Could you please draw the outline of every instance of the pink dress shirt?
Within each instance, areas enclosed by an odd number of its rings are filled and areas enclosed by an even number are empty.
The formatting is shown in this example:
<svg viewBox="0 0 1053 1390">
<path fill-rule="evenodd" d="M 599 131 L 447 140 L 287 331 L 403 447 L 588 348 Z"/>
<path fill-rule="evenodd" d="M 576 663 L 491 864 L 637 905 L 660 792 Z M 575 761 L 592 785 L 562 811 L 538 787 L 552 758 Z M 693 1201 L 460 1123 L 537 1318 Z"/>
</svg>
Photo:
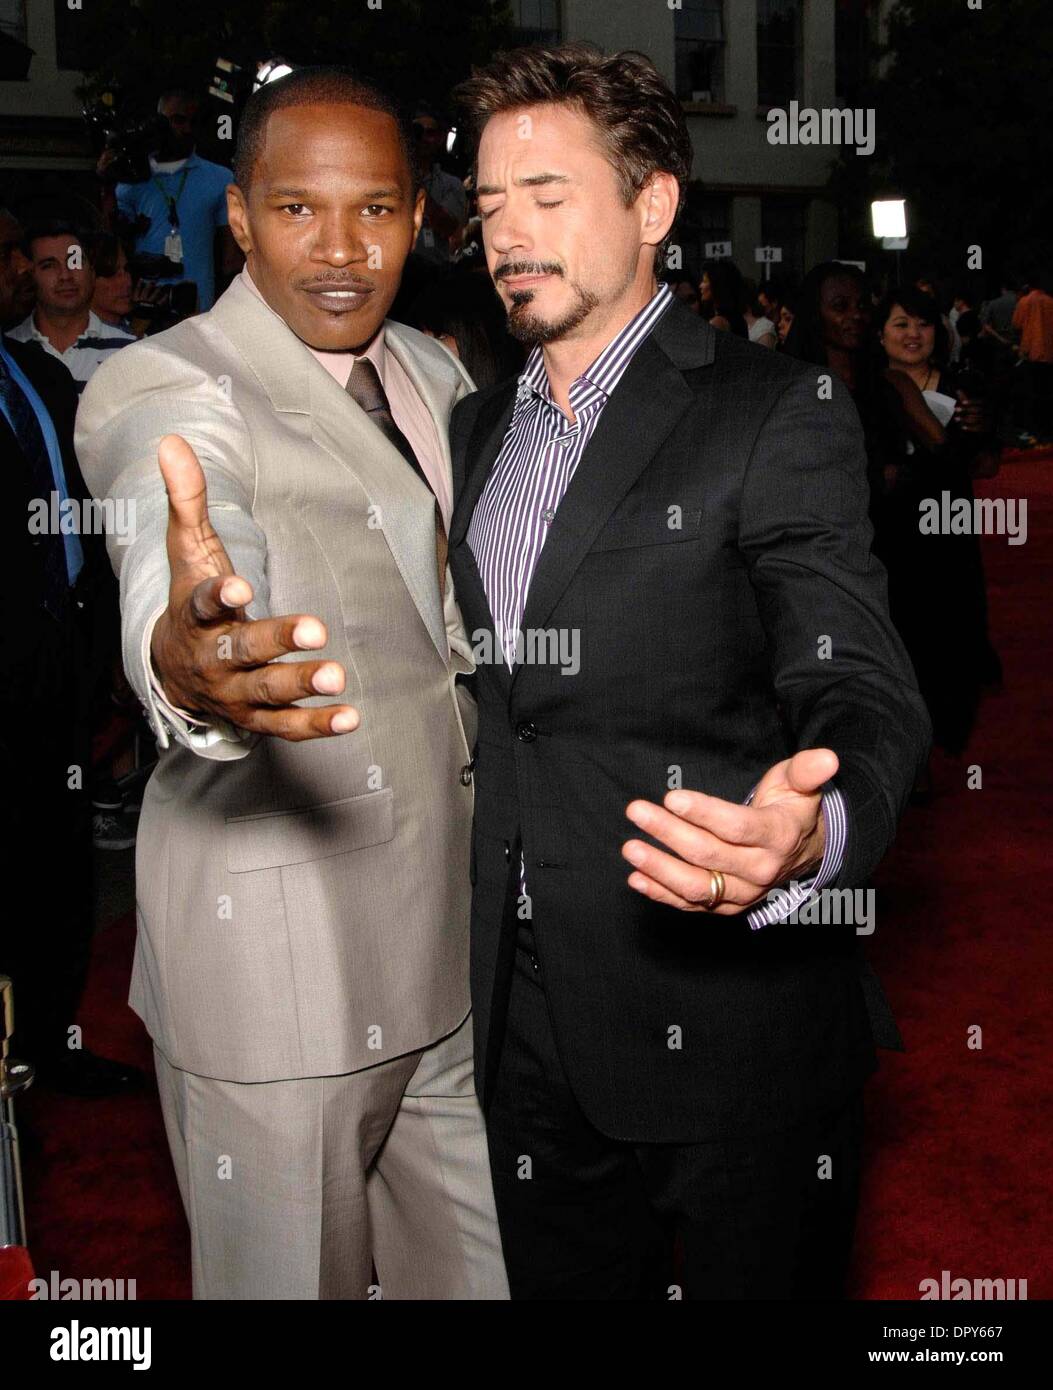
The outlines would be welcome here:
<svg viewBox="0 0 1053 1390">
<path fill-rule="evenodd" d="M 320 351 L 304 343 L 314 358 L 323 366 L 342 388 L 346 387 L 356 357 L 366 357 L 374 363 L 388 399 L 392 417 L 409 441 L 440 505 L 447 532 L 450 525 L 452 510 L 452 495 L 434 421 L 404 368 L 392 352 L 387 349 L 385 330 L 383 324 L 364 353 Z M 250 276 L 246 265 L 240 273 L 247 286 L 262 302 L 266 302 Z"/>
</svg>

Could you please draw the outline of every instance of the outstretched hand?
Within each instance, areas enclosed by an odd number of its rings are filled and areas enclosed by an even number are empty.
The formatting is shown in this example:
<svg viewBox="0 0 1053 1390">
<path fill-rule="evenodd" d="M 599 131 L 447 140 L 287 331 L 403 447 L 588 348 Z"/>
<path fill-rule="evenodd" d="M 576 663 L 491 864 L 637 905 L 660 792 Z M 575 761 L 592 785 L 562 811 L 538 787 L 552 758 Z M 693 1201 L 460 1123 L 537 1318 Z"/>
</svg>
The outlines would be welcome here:
<svg viewBox="0 0 1053 1390">
<path fill-rule="evenodd" d="M 671 853 L 636 838 L 622 845 L 622 854 L 634 867 L 628 885 L 647 897 L 686 911 L 707 911 L 730 916 L 764 899 L 769 891 L 816 868 L 821 861 L 825 842 L 825 826 L 821 811 L 821 788 L 838 771 L 838 758 L 831 749 L 807 749 L 771 767 L 760 782 L 749 806 L 684 789 L 668 792 L 662 806 L 640 799 L 629 804 L 625 815 L 640 829 L 665 845 Z M 724 896 L 719 904 L 709 909 L 713 869 L 724 875 Z"/>
<path fill-rule="evenodd" d="M 298 741 L 354 731 L 360 722 L 357 710 L 347 705 L 301 708 L 293 702 L 309 696 L 340 694 L 345 686 L 343 667 L 332 660 L 275 661 L 287 653 L 321 649 L 329 638 L 322 620 L 307 613 L 250 621 L 243 612 L 254 596 L 250 583 L 237 574 L 209 518 L 205 475 L 191 445 L 179 435 L 166 435 L 159 443 L 158 458 L 168 495 L 167 549 L 171 576 L 168 607 L 154 626 L 151 644 L 152 661 L 167 698 L 176 706 L 205 719 L 218 717 L 248 731 Z"/>
</svg>

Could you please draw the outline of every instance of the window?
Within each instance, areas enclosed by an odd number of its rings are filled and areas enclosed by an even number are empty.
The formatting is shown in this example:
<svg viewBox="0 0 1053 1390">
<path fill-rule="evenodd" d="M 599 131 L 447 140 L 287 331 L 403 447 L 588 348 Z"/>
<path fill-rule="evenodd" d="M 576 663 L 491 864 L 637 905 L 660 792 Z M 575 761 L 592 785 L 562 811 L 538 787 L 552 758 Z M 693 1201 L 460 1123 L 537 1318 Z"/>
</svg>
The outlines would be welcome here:
<svg viewBox="0 0 1053 1390">
<path fill-rule="evenodd" d="M 715 242 L 727 242 L 731 240 L 731 201 L 728 196 L 699 193 L 697 184 L 689 186 L 686 205 L 674 239 L 683 249 L 684 268 L 697 279 L 706 260 L 705 245 Z"/>
<path fill-rule="evenodd" d="M 0 34 L 21 44 L 25 44 L 27 39 L 25 0 L 0 0 Z"/>
<path fill-rule="evenodd" d="M 683 102 L 724 103 L 724 57 L 725 41 L 723 21 L 723 0 L 683 0 L 683 7 L 674 11 L 676 95 Z"/>
<path fill-rule="evenodd" d="M 838 0 L 835 15 L 836 93 L 837 104 L 852 108 L 867 105 L 863 98 L 871 75 L 871 56 L 875 50 L 873 32 L 876 19 L 874 0 Z"/>
<path fill-rule="evenodd" d="M 561 41 L 561 20 L 559 0 L 513 0 L 512 8 L 516 43 L 521 45 L 534 44 L 555 44 Z"/>
<path fill-rule="evenodd" d="M 800 96 L 802 29 L 802 0 L 757 0 L 757 33 L 758 101 L 759 106 L 786 108 L 790 101 Z"/>
<path fill-rule="evenodd" d="M 772 195 L 763 198 L 761 210 L 762 241 L 765 246 L 782 247 L 782 261 L 771 267 L 771 275 L 780 279 L 800 281 L 805 273 L 805 238 L 808 200 L 799 196 L 784 196 Z M 761 282 L 764 278 L 764 267 L 758 264 L 755 277 Z"/>
</svg>

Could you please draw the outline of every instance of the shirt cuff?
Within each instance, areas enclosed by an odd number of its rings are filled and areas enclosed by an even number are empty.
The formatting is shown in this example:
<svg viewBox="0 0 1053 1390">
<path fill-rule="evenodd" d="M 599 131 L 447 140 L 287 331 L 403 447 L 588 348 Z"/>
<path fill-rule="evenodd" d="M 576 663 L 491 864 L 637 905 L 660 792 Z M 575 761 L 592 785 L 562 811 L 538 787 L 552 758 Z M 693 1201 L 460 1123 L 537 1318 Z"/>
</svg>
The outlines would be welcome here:
<svg viewBox="0 0 1053 1390">
<path fill-rule="evenodd" d="M 768 894 L 769 901 L 749 909 L 747 918 L 750 928 L 756 930 L 784 921 L 790 914 L 802 906 L 810 897 L 836 878 L 843 866 L 847 841 L 847 812 L 841 792 L 835 787 L 830 786 L 823 791 L 821 805 L 825 828 L 824 852 L 817 872 L 808 878 L 794 881 Z"/>
<path fill-rule="evenodd" d="M 172 737 L 197 752 L 212 751 L 215 758 L 237 758 L 245 755 L 245 744 L 255 740 L 255 735 L 218 718 L 210 722 L 202 721 L 169 701 L 152 662 L 151 643 L 154 626 L 165 609 L 161 608 L 150 618 L 144 629 L 141 651 L 143 666 L 147 676 L 154 709 L 150 712 L 155 716 L 152 722 L 160 748 L 168 748 Z"/>
</svg>

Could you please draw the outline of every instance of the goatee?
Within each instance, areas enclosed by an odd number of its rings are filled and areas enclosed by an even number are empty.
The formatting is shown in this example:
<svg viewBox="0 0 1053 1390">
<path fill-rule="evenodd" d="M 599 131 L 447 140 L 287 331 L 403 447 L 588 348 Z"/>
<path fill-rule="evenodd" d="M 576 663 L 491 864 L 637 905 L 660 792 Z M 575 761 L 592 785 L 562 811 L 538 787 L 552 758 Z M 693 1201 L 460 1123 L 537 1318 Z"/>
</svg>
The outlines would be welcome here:
<svg viewBox="0 0 1053 1390">
<path fill-rule="evenodd" d="M 521 343 L 532 345 L 549 343 L 558 340 L 571 332 L 582 323 L 599 303 L 598 297 L 588 290 L 576 284 L 570 284 L 576 300 L 563 315 L 556 319 L 546 319 L 528 309 L 534 298 L 533 290 L 514 291 L 511 296 L 511 305 L 508 311 L 508 332 Z"/>
</svg>

